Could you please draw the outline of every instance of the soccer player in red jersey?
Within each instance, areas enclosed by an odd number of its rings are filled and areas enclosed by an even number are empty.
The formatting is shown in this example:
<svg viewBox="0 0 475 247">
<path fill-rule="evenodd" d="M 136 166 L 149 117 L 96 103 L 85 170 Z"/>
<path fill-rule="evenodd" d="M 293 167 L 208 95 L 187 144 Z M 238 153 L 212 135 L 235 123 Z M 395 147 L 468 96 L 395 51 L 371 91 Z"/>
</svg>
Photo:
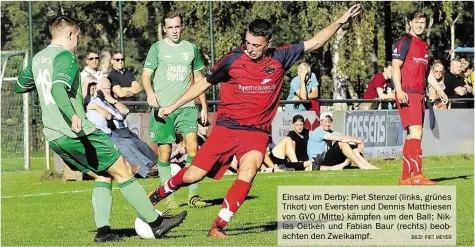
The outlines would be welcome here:
<svg viewBox="0 0 475 247">
<path fill-rule="evenodd" d="M 397 42 L 392 55 L 392 79 L 395 85 L 396 97 L 396 103 L 398 107 L 402 121 L 403 128 L 407 130 L 408 134 L 403 147 L 403 168 L 402 175 L 399 181 L 399 185 L 435 185 L 436 182 L 430 180 L 422 174 L 422 155 L 421 142 L 423 127 L 425 104 L 426 74 L 428 66 L 428 46 L 426 42 L 420 38 L 425 28 L 427 17 L 422 11 L 416 11 L 409 16 L 410 32 L 402 36 Z M 433 79 L 430 75 L 428 81 L 434 88 L 444 103 L 447 103 L 447 97 L 434 78 Z"/>
<path fill-rule="evenodd" d="M 353 17 L 359 14 L 360 5 L 353 5 L 337 20 L 319 32 L 312 38 L 301 43 L 279 47 L 275 49 L 269 47 L 272 41 L 272 25 L 268 20 L 257 19 L 249 24 L 245 38 L 245 44 L 223 56 L 213 68 L 207 72 L 207 76 L 196 83 L 174 104 L 160 109 L 159 116 L 165 117 L 182 105 L 194 99 L 207 90 L 210 86 L 221 82 L 220 93 L 220 102 L 217 114 L 217 122 L 209 138 L 195 156 L 190 167 L 183 169 L 169 180 L 162 186 L 150 192 L 149 197 L 154 205 L 171 193 L 182 187 L 198 182 L 207 176 L 219 179 L 227 169 L 232 158 L 236 155 L 238 162 L 238 177 L 225 196 L 222 208 L 208 233 L 209 237 L 223 238 L 227 237 L 223 229 L 245 200 L 257 171 L 262 164 L 265 153 L 272 120 L 279 104 L 279 97 L 283 82 L 284 73 L 298 60 L 305 51 L 311 51 L 319 48 L 334 35 L 339 28 Z"/>
</svg>

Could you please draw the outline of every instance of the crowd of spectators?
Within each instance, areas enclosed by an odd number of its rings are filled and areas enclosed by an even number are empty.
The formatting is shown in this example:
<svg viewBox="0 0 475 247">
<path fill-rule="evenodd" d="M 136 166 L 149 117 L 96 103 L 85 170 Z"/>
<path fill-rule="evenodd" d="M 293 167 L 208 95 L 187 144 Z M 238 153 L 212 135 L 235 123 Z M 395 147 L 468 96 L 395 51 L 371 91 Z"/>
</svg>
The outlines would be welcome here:
<svg viewBox="0 0 475 247">
<path fill-rule="evenodd" d="M 100 53 L 95 51 L 87 51 L 85 58 L 86 65 L 80 74 L 83 85 L 83 93 L 88 117 L 97 127 L 109 135 L 131 166 L 137 177 L 158 177 L 156 165 L 157 161 L 157 155 L 152 149 L 127 127 L 126 117 L 129 111 L 127 107 L 119 101 L 124 100 L 135 100 L 137 95 L 142 92 L 142 87 L 131 72 L 125 68 L 125 55 L 120 52 L 113 52 L 111 61 L 112 69 L 108 74 L 99 69 Z M 320 115 L 320 126 L 312 132 L 304 127 L 304 117 L 297 112 L 309 110 L 309 105 L 301 104 L 286 104 L 283 110 L 287 112 L 295 112 L 292 122 L 294 128 L 266 154 L 262 170 L 267 172 L 323 170 L 338 170 L 348 167 L 353 163 L 361 169 L 378 169 L 366 160 L 363 156 L 364 143 L 353 137 L 343 135 L 331 129 L 333 117 L 330 111 Z M 473 98 L 474 76 L 473 63 L 465 59 L 454 58 L 446 70 L 442 61 L 437 60 L 432 63 L 428 76 L 436 80 L 450 99 Z M 393 109 L 394 106 L 394 89 L 391 79 L 391 61 L 384 63 L 383 70 L 375 74 L 368 83 L 363 99 L 378 99 L 382 102 L 366 102 L 355 105 L 357 110 Z M 319 82 L 309 63 L 300 63 L 297 69 L 297 75 L 291 80 L 289 94 L 286 100 L 300 100 L 317 99 L 319 95 Z M 433 104 L 435 109 L 466 108 L 473 107 L 473 101 L 462 101 L 445 104 L 441 103 L 434 89 L 429 85 L 427 89 L 427 100 Z M 183 166 L 186 159 L 186 148 L 183 142 L 183 138 L 178 138 L 172 149 L 171 167 L 177 172 Z M 198 138 L 200 147 L 206 139 L 209 124 L 198 120 Z M 237 167 L 230 169 L 229 174 L 235 174 Z"/>
</svg>

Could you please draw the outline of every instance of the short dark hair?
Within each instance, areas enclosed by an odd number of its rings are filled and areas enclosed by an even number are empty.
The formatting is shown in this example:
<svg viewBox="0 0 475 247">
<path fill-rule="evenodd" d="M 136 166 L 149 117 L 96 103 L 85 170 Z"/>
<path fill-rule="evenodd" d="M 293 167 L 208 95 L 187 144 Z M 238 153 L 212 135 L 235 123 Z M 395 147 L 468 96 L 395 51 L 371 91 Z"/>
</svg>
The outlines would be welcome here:
<svg viewBox="0 0 475 247">
<path fill-rule="evenodd" d="M 62 31 L 66 28 L 72 28 L 70 27 L 76 28 L 80 31 L 79 23 L 77 20 L 71 17 L 64 15 L 59 15 L 55 17 L 49 22 L 49 31 L 51 35 L 51 36 L 55 36 L 57 31 Z"/>
<path fill-rule="evenodd" d="M 272 25 L 268 20 L 264 19 L 256 19 L 250 23 L 247 31 L 254 36 L 258 36 L 266 38 L 269 41 L 272 37 L 273 30 L 272 29 Z"/>
<path fill-rule="evenodd" d="M 101 54 L 97 51 L 92 49 L 87 49 L 85 55 L 87 59 L 87 55 L 88 56 L 92 53 L 100 55 Z"/>
<path fill-rule="evenodd" d="M 304 117 L 301 115 L 296 115 L 293 117 L 293 121 L 292 119 L 293 123 L 294 123 L 298 121 L 300 121 L 304 122 Z"/>
<path fill-rule="evenodd" d="M 391 67 L 392 65 L 392 61 L 386 61 L 384 64 L 384 68 L 389 67 L 387 66 Z"/>
<path fill-rule="evenodd" d="M 427 14 L 420 10 L 418 10 L 411 12 L 408 16 L 408 20 L 411 21 L 418 18 L 423 18 L 428 19 Z"/>
<path fill-rule="evenodd" d="M 179 17 L 180 19 L 181 25 L 182 23 L 182 19 L 183 21 L 181 14 L 177 11 L 170 11 L 164 15 L 163 14 L 162 21 L 163 26 L 165 26 L 165 19 L 172 19 L 176 17 Z"/>
<path fill-rule="evenodd" d="M 111 57 L 112 57 L 117 54 L 121 54 L 125 57 L 124 53 L 118 50 L 115 50 L 111 52 Z"/>
</svg>

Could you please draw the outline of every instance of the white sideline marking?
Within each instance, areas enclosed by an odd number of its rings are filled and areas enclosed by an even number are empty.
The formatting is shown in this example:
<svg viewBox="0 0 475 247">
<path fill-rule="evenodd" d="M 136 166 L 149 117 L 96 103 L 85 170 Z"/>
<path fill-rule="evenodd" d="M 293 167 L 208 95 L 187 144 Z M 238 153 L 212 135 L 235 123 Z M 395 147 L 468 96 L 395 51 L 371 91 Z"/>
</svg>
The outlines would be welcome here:
<svg viewBox="0 0 475 247">
<path fill-rule="evenodd" d="M 65 191 L 53 193 L 44 193 L 32 194 L 13 196 L 2 196 L 1 199 L 21 198 L 34 197 L 54 195 L 75 193 L 79 193 L 88 192 L 92 191 L 92 189 L 86 189 L 88 190 L 83 190 Z M 283 173 L 278 174 L 285 174 L 285 176 L 280 175 L 280 176 L 273 175 L 269 176 L 266 176 L 266 178 L 276 178 L 291 177 L 314 176 L 316 173 L 310 173 L 294 172 L 289 174 Z M 351 177 L 360 176 L 363 174 L 359 173 L 347 174 L 343 174 L 339 171 L 334 171 L 330 172 L 324 171 L 326 173 L 324 175 L 338 175 L 341 177 Z M 223 179 L 217 181 L 215 180 L 210 180 L 202 181 L 199 183 L 208 183 L 213 182 L 213 183 L 226 181 L 233 180 L 238 177 L 235 175 L 231 175 L 229 176 L 224 176 Z M 377 170 L 371 170 L 371 173 L 384 173 L 396 171 L 400 171 L 400 169 L 387 169 L 389 170 L 382 169 Z M 443 167 L 425 167 L 424 170 L 429 170 L 445 168 L 460 168 L 460 166 L 445 166 Z M 144 188 L 149 187 L 154 187 L 157 185 L 142 185 Z M 442 173 L 442 172 L 436 171 L 431 173 L 433 174 Z M 117 188 L 113 188 L 113 190 L 117 190 Z M 360 171 L 359 169 L 354 171 Z M 445 170 L 443 173 L 447 173 Z M 231 179 L 225 179 L 229 177 Z"/>
</svg>

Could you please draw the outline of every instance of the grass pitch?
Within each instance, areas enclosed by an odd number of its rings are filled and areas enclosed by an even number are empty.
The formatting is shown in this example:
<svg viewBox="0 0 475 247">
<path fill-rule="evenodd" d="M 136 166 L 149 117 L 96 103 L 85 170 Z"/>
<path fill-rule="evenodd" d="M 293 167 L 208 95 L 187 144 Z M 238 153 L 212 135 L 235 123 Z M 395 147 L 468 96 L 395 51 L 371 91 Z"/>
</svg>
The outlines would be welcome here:
<svg viewBox="0 0 475 247">
<path fill-rule="evenodd" d="M 179 208 L 188 211 L 189 215 L 186 221 L 178 228 L 169 233 L 167 238 L 159 240 L 143 240 L 136 236 L 133 226 L 135 215 L 132 209 L 121 196 L 116 184 L 113 185 L 113 204 L 111 226 L 125 236 L 122 242 L 106 244 L 120 246 L 149 246 L 153 245 L 168 246 L 172 245 L 189 246 L 219 246 L 223 245 L 240 246 L 277 245 L 277 186 L 285 185 L 395 185 L 400 175 L 401 161 L 398 159 L 390 161 L 376 160 L 372 162 L 383 169 L 367 171 L 355 169 L 338 171 L 295 172 L 268 174 L 259 174 L 256 178 L 247 200 L 233 219 L 226 232 L 231 236 L 228 240 L 207 239 L 206 234 L 221 207 L 222 198 L 236 177 L 227 175 L 220 181 L 205 179 L 200 185 L 200 195 L 214 204 L 210 208 L 194 209 L 183 206 Z M 32 159 L 32 171 L 19 171 L 1 172 L 1 183 L 1 246 L 73 246 L 95 245 L 93 241 L 95 230 L 91 203 L 92 181 L 74 182 L 63 182 L 60 178 L 45 176 L 43 158 Z M 457 189 L 457 245 L 474 246 L 474 224 L 474 185 L 473 181 L 474 171 L 474 159 L 473 154 L 447 157 L 430 157 L 424 159 L 424 170 L 426 175 L 439 181 L 439 185 L 455 185 Z M 139 180 L 147 192 L 159 184 L 159 179 Z M 2 159 L 2 164 L 21 166 L 21 160 Z M 177 192 L 176 198 L 184 203 L 187 196 L 187 189 Z M 163 204 L 158 204 L 158 209 L 163 210 Z"/>
</svg>

